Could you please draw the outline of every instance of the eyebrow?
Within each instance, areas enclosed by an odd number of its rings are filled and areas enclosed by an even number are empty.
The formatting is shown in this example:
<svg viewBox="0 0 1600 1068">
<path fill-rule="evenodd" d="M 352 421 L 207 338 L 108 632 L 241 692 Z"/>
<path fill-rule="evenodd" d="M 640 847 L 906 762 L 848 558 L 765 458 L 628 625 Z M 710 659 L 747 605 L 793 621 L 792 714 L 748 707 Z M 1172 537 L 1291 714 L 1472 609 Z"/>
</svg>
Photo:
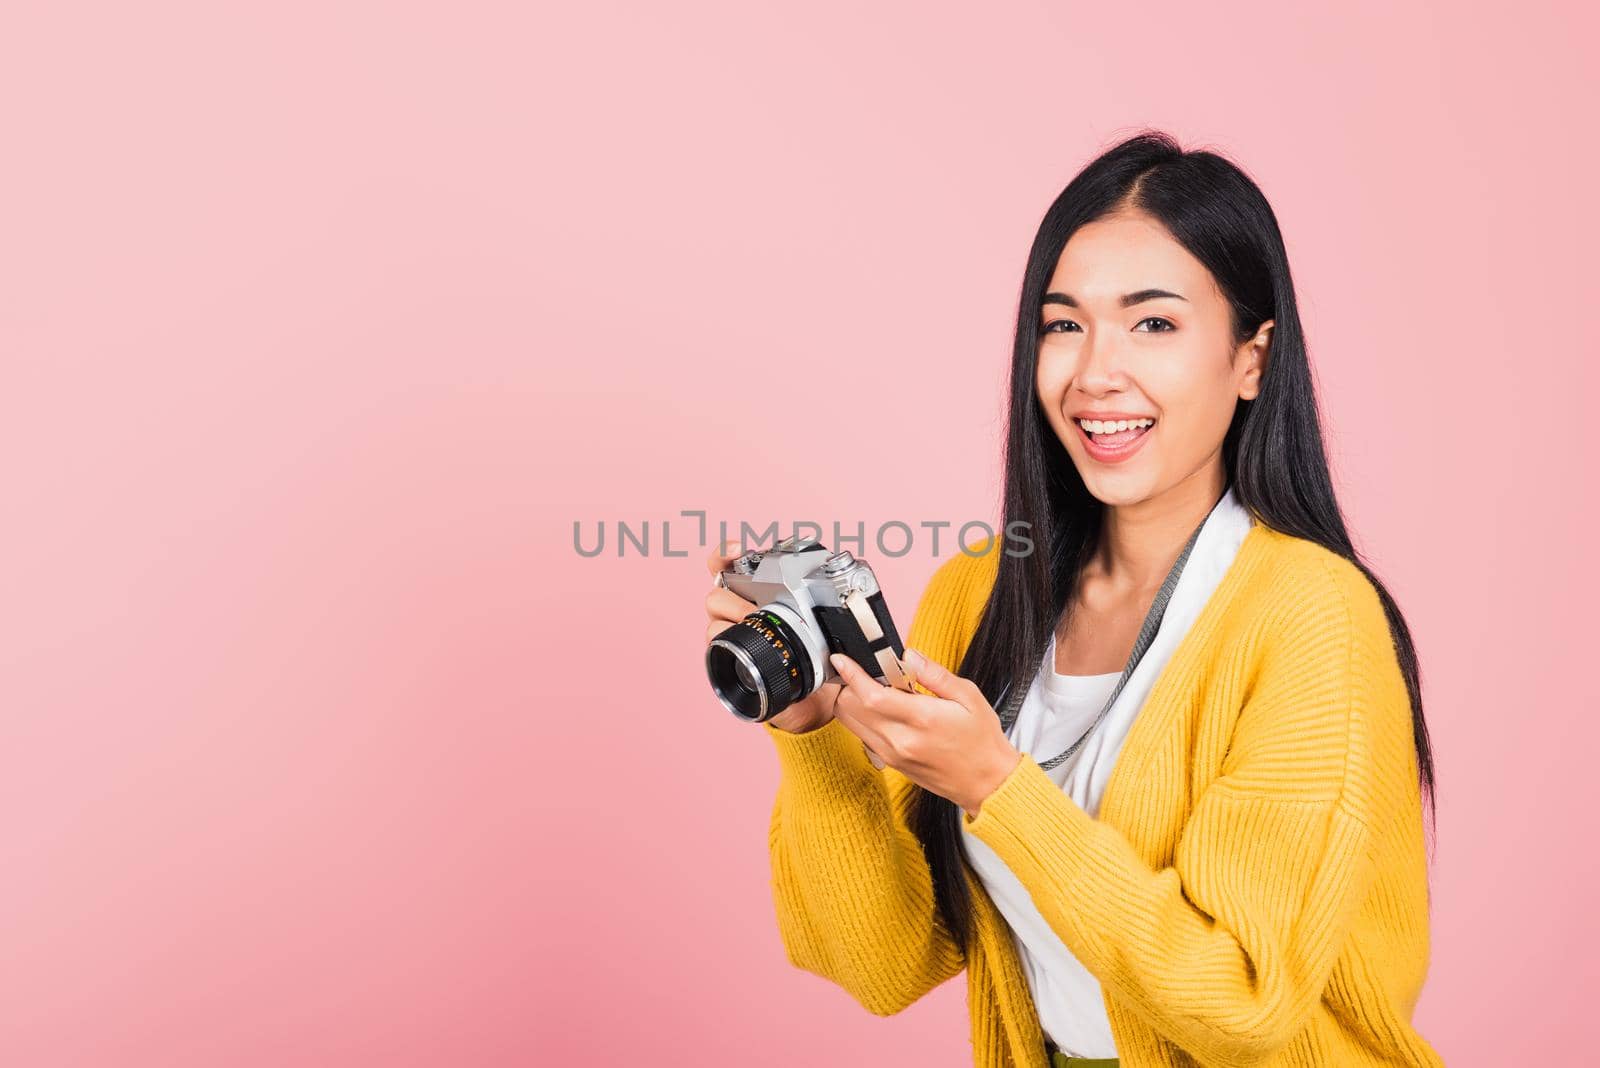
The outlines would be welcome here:
<svg viewBox="0 0 1600 1068">
<path fill-rule="evenodd" d="M 1122 296 L 1119 302 L 1121 307 L 1126 308 L 1142 302 L 1156 299 L 1169 298 L 1187 301 L 1184 297 L 1177 293 L 1157 288 L 1146 288 Z M 1044 295 L 1042 304 L 1061 304 L 1076 308 L 1080 304 L 1071 296 L 1065 293 L 1049 292 Z"/>
</svg>

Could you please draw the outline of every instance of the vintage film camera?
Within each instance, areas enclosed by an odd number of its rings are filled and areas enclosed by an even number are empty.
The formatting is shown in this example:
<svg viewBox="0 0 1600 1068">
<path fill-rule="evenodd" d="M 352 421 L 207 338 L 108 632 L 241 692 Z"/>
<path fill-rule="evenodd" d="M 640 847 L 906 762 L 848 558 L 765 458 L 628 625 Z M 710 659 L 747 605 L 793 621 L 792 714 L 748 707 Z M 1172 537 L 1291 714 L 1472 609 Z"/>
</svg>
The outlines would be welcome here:
<svg viewBox="0 0 1600 1068">
<path fill-rule="evenodd" d="M 812 539 L 789 537 L 768 550 L 747 551 L 716 577 L 716 583 L 759 606 L 755 611 L 714 637 L 706 651 L 706 667 L 712 688 L 725 707 L 745 721 L 762 723 L 839 676 L 828 660 L 829 653 L 840 652 L 886 683 L 906 690 L 910 685 L 900 659 L 905 652 L 872 569 L 846 551 L 830 553 L 824 545 Z"/>
</svg>

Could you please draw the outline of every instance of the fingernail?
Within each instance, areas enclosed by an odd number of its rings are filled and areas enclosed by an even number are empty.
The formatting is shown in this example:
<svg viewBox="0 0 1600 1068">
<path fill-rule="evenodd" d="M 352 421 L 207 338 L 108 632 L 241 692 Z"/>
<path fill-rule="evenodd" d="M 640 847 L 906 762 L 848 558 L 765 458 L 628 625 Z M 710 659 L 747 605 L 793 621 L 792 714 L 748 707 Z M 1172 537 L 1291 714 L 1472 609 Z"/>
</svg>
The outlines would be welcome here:
<svg viewBox="0 0 1600 1068">
<path fill-rule="evenodd" d="M 843 662 L 846 658 L 841 654 L 835 653 L 831 653 L 829 658 L 836 671 L 843 675 Z"/>
<path fill-rule="evenodd" d="M 905 663 L 909 665 L 914 671 L 920 671 L 925 667 L 928 662 L 926 657 L 917 650 L 908 648 L 904 657 Z"/>
</svg>

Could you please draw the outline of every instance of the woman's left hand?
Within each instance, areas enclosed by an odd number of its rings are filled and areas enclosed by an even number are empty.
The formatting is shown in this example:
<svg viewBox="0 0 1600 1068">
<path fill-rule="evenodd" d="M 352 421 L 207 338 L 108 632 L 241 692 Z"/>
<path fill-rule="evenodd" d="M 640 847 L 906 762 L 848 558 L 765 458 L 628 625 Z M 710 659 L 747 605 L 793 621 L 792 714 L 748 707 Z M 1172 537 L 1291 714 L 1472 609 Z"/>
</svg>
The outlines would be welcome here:
<svg viewBox="0 0 1600 1068">
<path fill-rule="evenodd" d="M 970 816 L 975 819 L 982 803 L 1015 769 L 1022 755 L 1008 740 L 993 709 L 977 686 L 914 650 L 907 650 L 903 662 L 909 667 L 916 682 L 935 696 L 909 693 L 888 686 L 874 678 L 847 656 L 832 653 L 830 660 L 846 685 L 834 707 L 836 717 L 887 765 L 891 766 L 919 785 L 959 805 Z"/>
</svg>

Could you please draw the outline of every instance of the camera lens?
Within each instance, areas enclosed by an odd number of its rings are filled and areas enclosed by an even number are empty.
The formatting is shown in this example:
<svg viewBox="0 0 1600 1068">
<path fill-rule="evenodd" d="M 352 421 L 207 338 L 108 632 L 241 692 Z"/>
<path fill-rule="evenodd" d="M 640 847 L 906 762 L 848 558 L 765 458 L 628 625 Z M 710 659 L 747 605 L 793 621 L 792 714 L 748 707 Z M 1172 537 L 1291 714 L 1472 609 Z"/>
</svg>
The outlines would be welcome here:
<svg viewBox="0 0 1600 1068">
<path fill-rule="evenodd" d="M 735 660 L 735 672 L 738 683 L 743 690 L 753 694 L 760 692 L 760 685 L 756 677 L 743 661 Z"/>
<path fill-rule="evenodd" d="M 710 683 L 719 700 L 739 718 L 760 723 L 775 716 L 813 690 L 815 675 L 809 654 L 796 628 L 770 605 L 749 615 L 717 635 L 706 650 L 706 666 Z"/>
</svg>

